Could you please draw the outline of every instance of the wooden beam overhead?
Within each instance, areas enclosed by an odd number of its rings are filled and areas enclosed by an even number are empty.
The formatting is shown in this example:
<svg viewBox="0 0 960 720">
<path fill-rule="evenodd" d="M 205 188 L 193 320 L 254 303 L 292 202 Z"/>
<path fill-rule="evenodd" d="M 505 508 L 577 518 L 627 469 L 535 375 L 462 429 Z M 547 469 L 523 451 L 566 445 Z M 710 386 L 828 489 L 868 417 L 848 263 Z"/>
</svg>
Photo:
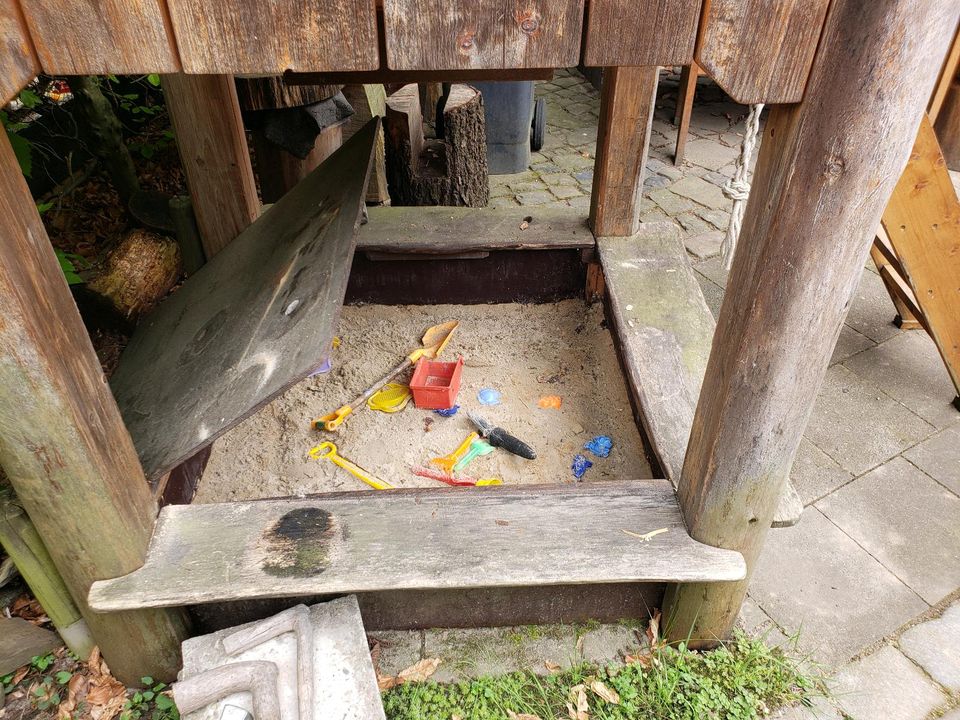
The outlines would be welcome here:
<svg viewBox="0 0 960 720">
<path fill-rule="evenodd" d="M 689 65 L 693 57 L 697 26 L 700 15 L 701 0 L 647 0 L 640 2 L 633 0 L 592 0 L 589 7 L 587 30 L 585 36 L 584 62 L 588 66 L 654 66 Z"/>
<path fill-rule="evenodd" d="M 5 50 L 0 56 L 0 108 L 16 96 L 24 86 L 30 82 L 41 70 L 27 27 L 17 0 L 0 0 L 0 44 Z"/>
</svg>

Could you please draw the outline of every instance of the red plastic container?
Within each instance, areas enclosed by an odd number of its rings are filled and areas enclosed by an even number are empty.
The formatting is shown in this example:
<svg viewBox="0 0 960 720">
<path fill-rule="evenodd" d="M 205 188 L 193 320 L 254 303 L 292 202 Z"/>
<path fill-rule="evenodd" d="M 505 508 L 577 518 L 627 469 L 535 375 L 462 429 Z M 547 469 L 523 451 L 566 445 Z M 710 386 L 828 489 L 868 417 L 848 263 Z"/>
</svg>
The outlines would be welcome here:
<svg viewBox="0 0 960 720">
<path fill-rule="evenodd" d="M 435 410 L 451 408 L 455 403 L 460 386 L 464 360 L 461 356 L 454 362 L 448 362 L 438 361 L 422 358 L 418 361 L 410 384 L 414 402 L 417 408 Z"/>
</svg>

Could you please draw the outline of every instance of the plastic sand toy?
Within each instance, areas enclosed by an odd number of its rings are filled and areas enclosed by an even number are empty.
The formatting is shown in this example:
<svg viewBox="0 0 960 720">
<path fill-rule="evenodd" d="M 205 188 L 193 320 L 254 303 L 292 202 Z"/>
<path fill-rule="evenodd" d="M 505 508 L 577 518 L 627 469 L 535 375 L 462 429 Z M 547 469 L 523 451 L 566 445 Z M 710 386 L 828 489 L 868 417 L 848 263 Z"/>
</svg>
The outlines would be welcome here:
<svg viewBox="0 0 960 720">
<path fill-rule="evenodd" d="M 377 490 L 383 490 L 394 489 L 392 485 L 377 478 L 351 461 L 337 454 L 337 448 L 335 444 L 328 442 L 324 442 L 310 450 L 308 454 L 312 459 L 327 459 L 347 471 L 355 477 Z"/>
<path fill-rule="evenodd" d="M 583 447 L 598 457 L 604 458 L 608 457 L 613 446 L 613 441 L 609 436 L 603 435 L 599 435 L 587 442 Z"/>
<path fill-rule="evenodd" d="M 456 473 L 464 468 L 477 457 L 494 452 L 494 447 L 484 440 L 480 439 L 476 439 L 472 443 L 467 453 L 454 465 L 453 469 Z"/>
<path fill-rule="evenodd" d="M 406 385 L 398 383 L 389 383 L 367 400 L 368 407 L 373 410 L 378 410 L 387 413 L 393 413 L 398 412 L 406 407 L 412 395 L 410 388 Z"/>
<path fill-rule="evenodd" d="M 573 460 L 571 467 L 574 478 L 580 480 L 589 468 L 594 464 L 582 454 L 576 454 Z"/>
<path fill-rule="evenodd" d="M 543 409 L 560 409 L 562 402 L 562 397 L 555 395 L 548 395 L 540 398 L 538 402 L 538 406 Z"/>
<path fill-rule="evenodd" d="M 430 463 L 440 468 L 449 475 L 453 474 L 454 467 L 468 452 L 472 443 L 479 438 L 478 433 L 472 432 L 453 452 L 445 456 L 431 459 Z"/>
<path fill-rule="evenodd" d="M 497 390 L 493 388 L 484 388 L 479 391 L 477 396 L 478 400 L 481 404 L 491 406 L 500 404 L 501 400 L 501 393 Z"/>
<path fill-rule="evenodd" d="M 460 387 L 464 360 L 461 356 L 454 362 L 445 362 L 423 358 L 418 361 L 410 385 L 415 405 L 421 409 L 439 410 L 453 407 Z"/>
<path fill-rule="evenodd" d="M 439 481 L 452 486 L 463 487 L 502 485 L 502 481 L 498 478 L 491 478 L 479 479 L 463 476 L 456 478 L 438 471 L 428 468 L 420 466 L 411 467 L 411 472 L 415 475 Z"/>
</svg>

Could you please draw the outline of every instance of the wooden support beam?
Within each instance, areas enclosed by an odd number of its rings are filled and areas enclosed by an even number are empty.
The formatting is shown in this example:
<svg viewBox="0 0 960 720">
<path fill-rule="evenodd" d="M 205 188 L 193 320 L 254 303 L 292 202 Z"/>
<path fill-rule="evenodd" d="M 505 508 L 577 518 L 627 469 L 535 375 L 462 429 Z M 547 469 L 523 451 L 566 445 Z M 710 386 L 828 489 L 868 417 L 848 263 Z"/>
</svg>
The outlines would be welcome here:
<svg viewBox="0 0 960 720">
<path fill-rule="evenodd" d="M 682 163 L 685 153 L 685 147 L 689 130 L 689 125 L 692 113 L 698 79 L 702 72 L 697 63 L 693 62 L 682 68 L 675 110 L 674 123 L 677 127 L 677 136 L 675 150 L 674 164 L 678 166 Z"/>
<path fill-rule="evenodd" d="M 0 360 L 0 461 L 25 509 L 31 518 L 113 672 L 128 685 L 145 675 L 167 679 L 175 676 L 179 663 L 179 644 L 186 632 L 181 612 L 133 611 L 109 615 L 93 613 L 85 600 L 92 581 L 132 571 L 142 564 L 157 512 L 135 452 L 8 140 L 0 137 L 0 265 L 0 347 L 6 348 Z"/>
<path fill-rule="evenodd" d="M 659 71 L 657 66 L 639 67 L 609 67 L 604 70 L 601 97 L 601 106 L 590 214 L 591 226 L 596 236 L 631 236 L 638 230 L 643 177 L 651 130 Z"/>
<path fill-rule="evenodd" d="M 955 0 L 871 0 L 833 0 L 802 103 L 774 108 L 767 123 L 751 196 L 720 315 L 677 495 L 691 536 L 706 544 L 741 551 L 748 565 L 747 580 L 720 585 L 690 584 L 670 588 L 665 603 L 666 626 L 673 641 L 690 637 L 694 646 L 708 645 L 727 634 L 734 623 L 852 297 L 883 209 L 905 164 L 935 78 L 924 70 L 939 64 L 951 39 L 942 29 L 956 24 L 960 6 Z"/>
<path fill-rule="evenodd" d="M 208 260 L 221 250 L 258 217 L 260 206 L 233 78 L 229 75 L 196 75 L 172 74 L 163 76 L 164 93 L 182 161 L 205 254 Z"/>
<path fill-rule="evenodd" d="M 16 0 L 3 0 L 0 4 L 0 38 L 3 38 L 4 53 L 0 57 L 0 106 L 4 105 L 19 93 L 22 88 L 35 77 L 41 69 L 19 4 Z"/>
</svg>

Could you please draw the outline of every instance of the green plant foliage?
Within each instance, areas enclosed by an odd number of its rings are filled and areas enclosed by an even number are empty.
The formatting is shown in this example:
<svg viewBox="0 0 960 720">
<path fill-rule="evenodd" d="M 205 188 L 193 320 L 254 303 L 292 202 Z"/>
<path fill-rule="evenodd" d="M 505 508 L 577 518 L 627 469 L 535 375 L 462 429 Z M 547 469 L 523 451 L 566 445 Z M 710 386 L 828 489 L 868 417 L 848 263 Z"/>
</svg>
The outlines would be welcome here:
<svg viewBox="0 0 960 720">
<path fill-rule="evenodd" d="M 0 122 L 4 127 L 8 139 L 12 147 L 21 170 L 25 177 L 30 178 L 32 174 L 32 147 L 30 141 L 17 133 L 28 126 L 26 123 L 11 121 L 8 114 L 4 111 L 0 111 Z"/>
<path fill-rule="evenodd" d="M 169 694 L 164 693 L 168 685 L 156 681 L 148 676 L 140 679 L 145 689 L 136 691 L 126 702 L 120 716 L 120 720 L 141 720 L 141 718 L 149 718 L 153 720 L 180 720 L 179 712 Z"/>
<path fill-rule="evenodd" d="M 823 693 L 795 661 L 778 649 L 771 649 L 761 640 L 737 635 L 731 643 L 706 653 L 690 651 L 684 646 L 658 648 L 650 657 L 650 663 L 603 668 L 587 664 L 543 677 L 527 671 L 445 685 L 432 682 L 404 684 L 390 690 L 382 696 L 388 720 L 447 720 L 455 715 L 464 720 L 507 720 L 511 713 L 532 715 L 543 720 L 571 717 L 568 705 L 581 687 L 587 696 L 590 720 L 639 720 L 649 718 L 661 720 L 752 720 L 766 716 L 777 707 L 811 699 Z M 615 693 L 616 703 L 607 700 L 590 687 L 596 683 Z"/>
<path fill-rule="evenodd" d="M 72 253 L 67 253 L 59 249 L 55 249 L 57 259 L 69 285 L 79 285 L 85 282 L 83 278 L 79 275 L 79 271 L 89 267 L 89 263 L 80 255 Z M 37 668 L 42 671 L 44 668 Z"/>
<path fill-rule="evenodd" d="M 32 657 L 31 666 L 42 673 L 55 662 L 55 657 L 51 652 L 45 655 Z"/>
</svg>

